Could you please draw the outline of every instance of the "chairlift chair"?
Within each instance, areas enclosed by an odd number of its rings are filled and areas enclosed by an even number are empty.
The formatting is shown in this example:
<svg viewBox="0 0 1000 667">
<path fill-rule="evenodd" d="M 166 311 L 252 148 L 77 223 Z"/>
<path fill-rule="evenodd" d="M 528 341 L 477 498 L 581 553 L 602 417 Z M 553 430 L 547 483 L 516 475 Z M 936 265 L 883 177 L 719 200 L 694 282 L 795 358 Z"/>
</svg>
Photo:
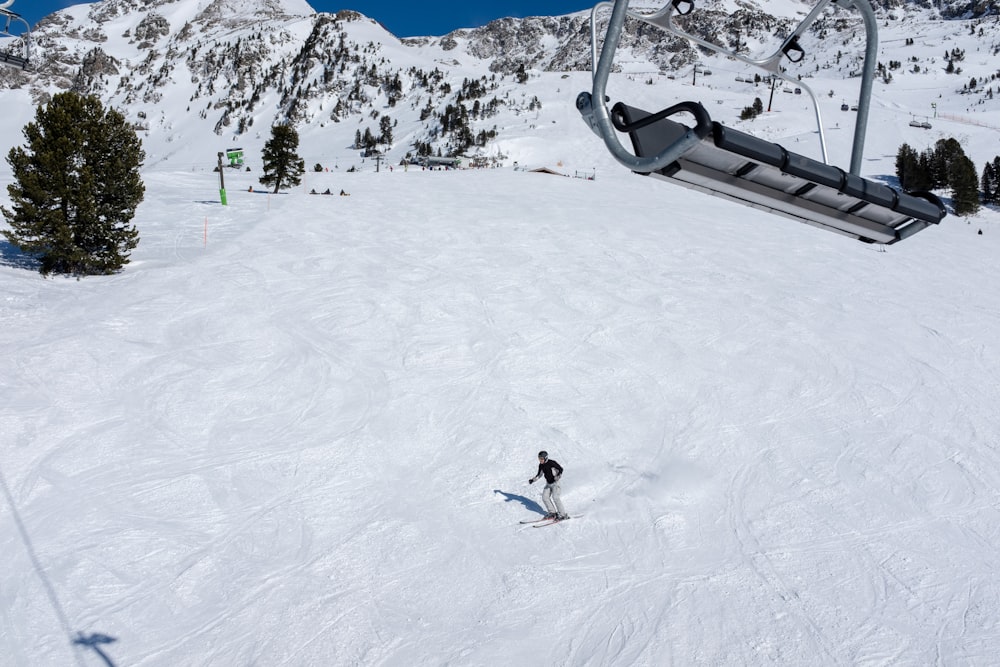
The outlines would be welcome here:
<svg viewBox="0 0 1000 667">
<path fill-rule="evenodd" d="M 9 9 L 15 0 L 1 0 L 0 5 L 0 38 L 9 38 L 20 37 L 23 45 L 20 54 L 0 50 L 0 64 L 15 67 L 23 70 L 28 67 L 30 60 L 30 26 L 22 17 Z M 21 23 L 24 28 L 23 32 L 17 35 L 10 32 L 12 23 Z"/>
<path fill-rule="evenodd" d="M 654 13 L 639 13 L 628 9 L 629 0 L 598 3 L 591 13 L 593 89 L 577 96 L 577 108 L 617 161 L 637 173 L 651 175 L 694 189 L 858 239 L 866 243 L 893 244 L 943 219 L 947 210 L 932 192 L 902 192 L 885 184 L 868 180 L 859 175 L 877 56 L 877 22 L 869 0 L 821 0 L 773 53 L 762 58 L 751 58 L 685 32 L 673 22 L 673 14 L 684 15 L 694 10 L 694 0 L 673 0 Z M 697 101 L 680 102 L 654 113 L 620 103 L 608 110 L 606 88 L 627 19 L 638 20 L 707 49 L 764 70 L 770 75 L 805 91 L 812 100 L 818 128 L 822 162 L 792 152 L 780 146 L 712 121 L 706 109 Z M 784 57 L 795 64 L 806 55 L 798 39 L 831 3 L 860 11 L 865 26 L 867 43 L 860 88 L 850 168 L 848 172 L 827 163 L 827 149 L 817 97 L 805 83 L 785 74 L 780 65 Z M 611 15 L 602 47 L 598 53 L 597 11 L 611 7 Z M 617 132 L 627 133 L 633 146 L 631 152 L 622 145 Z M 675 118 L 681 114 L 694 118 L 688 125 Z"/>
</svg>

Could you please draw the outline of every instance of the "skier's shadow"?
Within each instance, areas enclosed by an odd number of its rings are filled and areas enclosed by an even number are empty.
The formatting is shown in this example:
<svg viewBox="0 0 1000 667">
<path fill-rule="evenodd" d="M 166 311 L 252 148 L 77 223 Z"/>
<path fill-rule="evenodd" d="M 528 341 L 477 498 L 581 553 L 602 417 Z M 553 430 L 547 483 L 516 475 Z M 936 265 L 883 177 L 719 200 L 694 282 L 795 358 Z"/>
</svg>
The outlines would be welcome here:
<svg viewBox="0 0 1000 667">
<path fill-rule="evenodd" d="M 546 512 L 541 505 L 531 499 L 518 495 L 505 492 L 499 489 L 495 489 L 493 493 L 502 495 L 504 498 L 504 502 L 516 502 L 522 504 L 527 510 L 544 515 Z"/>
</svg>

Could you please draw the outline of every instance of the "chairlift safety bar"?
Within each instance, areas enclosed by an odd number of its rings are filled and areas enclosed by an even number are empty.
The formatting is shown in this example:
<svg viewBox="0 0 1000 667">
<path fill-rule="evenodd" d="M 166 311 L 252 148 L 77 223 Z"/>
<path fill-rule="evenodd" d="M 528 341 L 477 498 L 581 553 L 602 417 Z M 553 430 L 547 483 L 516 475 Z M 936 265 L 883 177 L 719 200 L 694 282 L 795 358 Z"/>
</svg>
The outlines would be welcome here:
<svg viewBox="0 0 1000 667">
<path fill-rule="evenodd" d="M 702 39 L 683 30 L 673 22 L 673 13 L 685 15 L 693 9 L 695 0 L 672 0 L 665 7 L 649 15 L 628 10 L 629 0 L 597 3 L 591 13 L 591 37 L 593 88 L 591 94 L 581 94 L 577 101 L 578 108 L 592 129 L 601 136 L 611 153 L 621 163 L 635 172 L 648 173 L 664 168 L 699 140 L 693 134 L 655 157 L 638 158 L 622 146 L 613 128 L 610 112 L 605 103 L 607 85 L 613 66 L 614 55 L 620 43 L 627 17 L 638 20 L 705 48 L 766 71 L 771 75 L 806 90 L 812 101 L 817 125 L 823 162 L 828 164 L 828 155 L 820 108 L 815 92 L 803 82 L 781 72 L 781 60 L 786 57 L 793 62 L 799 61 L 805 56 L 798 40 L 831 4 L 857 9 L 862 16 L 866 35 L 866 49 L 858 101 L 856 122 L 849 173 L 860 175 L 869 112 L 871 91 L 877 65 L 878 42 L 876 17 L 869 0 L 821 0 L 786 38 L 775 52 L 762 58 L 752 58 Z M 598 50 L 597 16 L 599 11 L 611 7 L 611 14 L 602 48 Z"/>
</svg>

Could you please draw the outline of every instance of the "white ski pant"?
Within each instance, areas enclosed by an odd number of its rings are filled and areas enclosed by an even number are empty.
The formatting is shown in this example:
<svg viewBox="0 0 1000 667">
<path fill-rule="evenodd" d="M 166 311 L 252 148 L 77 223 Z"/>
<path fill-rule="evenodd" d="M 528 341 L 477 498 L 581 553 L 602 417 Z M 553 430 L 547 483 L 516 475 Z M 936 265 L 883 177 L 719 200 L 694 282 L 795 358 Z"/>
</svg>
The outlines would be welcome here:
<svg viewBox="0 0 1000 667">
<path fill-rule="evenodd" d="M 542 494 L 543 502 L 548 512 L 552 513 L 565 514 L 565 510 L 561 501 L 561 491 L 560 480 L 546 484 Z"/>
</svg>

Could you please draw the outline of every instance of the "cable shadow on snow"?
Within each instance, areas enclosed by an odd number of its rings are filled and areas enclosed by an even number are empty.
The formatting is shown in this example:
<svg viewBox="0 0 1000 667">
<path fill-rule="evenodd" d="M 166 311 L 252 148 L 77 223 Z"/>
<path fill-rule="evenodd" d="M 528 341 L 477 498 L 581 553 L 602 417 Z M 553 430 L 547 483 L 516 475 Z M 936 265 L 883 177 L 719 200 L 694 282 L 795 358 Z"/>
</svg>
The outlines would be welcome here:
<svg viewBox="0 0 1000 667">
<path fill-rule="evenodd" d="M 93 649 L 103 660 L 107 667 L 116 667 L 111 659 L 100 649 L 99 644 L 109 644 L 115 642 L 116 638 L 101 634 L 93 633 L 86 637 L 81 631 L 73 639 L 68 617 L 60 601 L 53 584 L 43 567 L 26 526 L 22 519 L 13 495 L 2 470 L 0 470 L 0 488 L 10 508 L 10 512 L 16 526 L 33 567 L 40 580 L 63 630 L 71 639 L 73 645 L 87 646 Z M 84 662 L 76 652 L 74 652 L 77 664 L 84 667 Z"/>
<path fill-rule="evenodd" d="M 493 493 L 502 495 L 504 498 L 504 502 L 517 502 L 524 506 L 528 510 L 543 515 L 547 512 L 540 504 L 526 497 L 505 492 L 499 489 L 495 489 Z"/>
<path fill-rule="evenodd" d="M 107 667 L 115 667 L 110 657 L 105 654 L 99 647 L 100 644 L 109 644 L 118 640 L 116 638 L 98 633 L 94 633 L 86 637 L 81 631 L 73 642 L 77 645 L 87 646 L 93 649 L 103 660 Z"/>
</svg>

